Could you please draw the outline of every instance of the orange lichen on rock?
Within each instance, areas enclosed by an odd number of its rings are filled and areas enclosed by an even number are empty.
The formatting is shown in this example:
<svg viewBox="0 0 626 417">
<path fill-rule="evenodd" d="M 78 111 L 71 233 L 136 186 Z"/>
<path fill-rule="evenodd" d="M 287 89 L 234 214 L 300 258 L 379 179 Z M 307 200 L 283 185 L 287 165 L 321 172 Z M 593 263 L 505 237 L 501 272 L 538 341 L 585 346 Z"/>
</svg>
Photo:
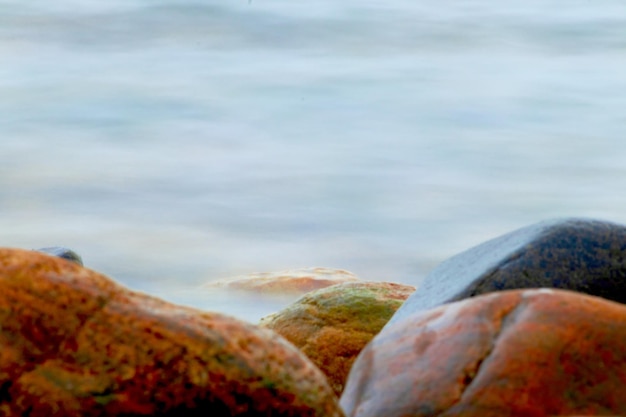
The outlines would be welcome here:
<svg viewBox="0 0 626 417">
<path fill-rule="evenodd" d="M 498 292 L 444 305 L 435 309 L 419 312 L 387 325 L 362 352 L 354 364 L 341 399 L 341 404 L 349 417 L 452 416 L 475 417 L 543 417 L 563 415 L 613 415 L 626 414 L 626 306 L 600 298 L 563 290 L 536 289 Z"/>
<path fill-rule="evenodd" d="M 336 285 L 309 293 L 284 309 L 261 320 L 260 325 L 271 329 L 282 335 L 306 354 L 326 375 L 334 391 L 339 395 L 342 391 L 349 371 L 355 358 L 363 348 L 383 327 L 408 296 L 416 290 L 413 286 L 382 282 L 353 282 Z"/>
<path fill-rule="evenodd" d="M 205 284 L 202 288 L 223 288 L 248 291 L 253 291 L 257 293 L 286 294 L 303 294 L 308 292 L 344 282 L 349 282 L 358 281 L 358 278 L 350 272 L 338 269 L 324 268 L 316 267 L 318 268 L 307 268 L 275 272 L 269 272 L 257 273 L 219 280 Z"/>
<path fill-rule="evenodd" d="M 68 261 L 29 251 L 0 248 L 0 414 L 11 416 L 111 416 L 200 414 L 215 416 L 341 416 L 335 396 L 321 372 L 293 346 L 274 333 L 226 316 L 174 305 L 146 295 L 128 290 L 105 277 Z"/>
</svg>

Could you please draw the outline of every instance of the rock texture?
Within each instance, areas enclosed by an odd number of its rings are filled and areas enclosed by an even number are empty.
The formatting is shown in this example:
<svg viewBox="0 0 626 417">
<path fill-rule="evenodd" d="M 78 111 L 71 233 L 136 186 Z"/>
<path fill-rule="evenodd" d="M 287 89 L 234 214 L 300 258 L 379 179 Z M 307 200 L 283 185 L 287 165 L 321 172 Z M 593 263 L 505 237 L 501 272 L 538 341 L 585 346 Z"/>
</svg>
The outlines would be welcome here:
<svg viewBox="0 0 626 417">
<path fill-rule="evenodd" d="M 258 293 L 281 294 L 304 294 L 311 291 L 344 282 L 351 282 L 358 281 L 358 278 L 350 272 L 344 270 L 316 267 L 318 268 L 307 268 L 275 272 L 270 272 L 258 273 L 211 282 L 203 286 L 205 288 L 225 288 L 238 290 L 251 291 Z"/>
<path fill-rule="evenodd" d="M 489 241 L 453 257 L 441 264 L 428 275 L 418 289 L 407 301 L 390 322 L 394 322 L 415 312 L 429 309 L 447 302 L 455 301 L 489 292 L 513 289 L 546 287 L 572 290 L 598 296 L 623 303 L 626 303 L 626 227 L 613 223 L 584 219 L 564 219 L 544 222 L 529 226 Z"/>
<path fill-rule="evenodd" d="M 626 306 L 600 298 L 564 290 L 537 289 L 498 292 L 464 300 L 412 315 L 389 325 L 363 350 L 353 367 L 340 402 L 348 417 L 452 416 L 475 417 L 542 417 L 564 415 L 626 415 Z"/>
<path fill-rule="evenodd" d="M 241 416 L 341 416 L 335 396 L 321 372 L 300 352 L 273 332 L 223 316 L 174 305 L 124 288 L 104 276 L 61 259 L 32 251 L 0 249 L 0 414 L 8 416 L 176 416 L 180 415 Z"/>
<path fill-rule="evenodd" d="M 409 295 L 415 291 L 415 287 L 391 283 L 379 282 L 352 282 L 336 285 L 309 293 L 279 312 L 262 319 L 260 325 L 271 329 L 285 337 L 309 357 L 327 376 L 332 388 L 338 395 L 342 392 L 349 371 L 356 357 L 363 348 L 382 328 Z"/>
</svg>

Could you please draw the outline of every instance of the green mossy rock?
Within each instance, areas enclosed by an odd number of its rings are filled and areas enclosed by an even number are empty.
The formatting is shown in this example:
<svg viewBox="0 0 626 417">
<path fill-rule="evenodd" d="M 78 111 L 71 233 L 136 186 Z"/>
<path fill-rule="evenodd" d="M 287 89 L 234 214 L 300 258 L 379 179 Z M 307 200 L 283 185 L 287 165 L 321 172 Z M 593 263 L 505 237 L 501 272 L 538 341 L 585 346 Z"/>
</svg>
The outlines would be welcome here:
<svg viewBox="0 0 626 417">
<path fill-rule="evenodd" d="M 279 312 L 261 319 L 260 325 L 271 329 L 280 334 L 306 354 L 326 375 L 334 391 L 339 395 L 342 391 L 349 371 L 355 358 L 367 343 L 379 332 L 405 300 L 416 289 L 411 286 L 382 282 L 356 282 L 339 284 L 309 293 Z"/>
</svg>

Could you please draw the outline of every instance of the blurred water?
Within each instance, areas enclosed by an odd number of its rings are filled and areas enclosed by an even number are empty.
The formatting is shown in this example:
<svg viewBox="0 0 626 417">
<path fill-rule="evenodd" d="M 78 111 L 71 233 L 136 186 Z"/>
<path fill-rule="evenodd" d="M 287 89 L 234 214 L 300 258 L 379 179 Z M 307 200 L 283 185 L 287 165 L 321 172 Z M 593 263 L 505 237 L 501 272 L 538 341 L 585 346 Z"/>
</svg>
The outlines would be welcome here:
<svg viewBox="0 0 626 417">
<path fill-rule="evenodd" d="M 225 276 L 308 266 L 347 268 L 365 280 L 385 280 L 415 284 L 441 260 L 482 241 L 521 226 L 551 217 L 586 216 L 626 223 L 626 198 L 622 192 L 626 177 L 626 6 L 620 1 L 411 1 L 249 0 L 213 1 L 0 1 L 0 225 L 2 245 L 30 248 L 65 244 L 81 254 L 86 264 L 133 288 L 188 304 L 248 317 L 262 311 L 259 303 L 208 296 L 192 289 L 201 283 Z"/>
</svg>

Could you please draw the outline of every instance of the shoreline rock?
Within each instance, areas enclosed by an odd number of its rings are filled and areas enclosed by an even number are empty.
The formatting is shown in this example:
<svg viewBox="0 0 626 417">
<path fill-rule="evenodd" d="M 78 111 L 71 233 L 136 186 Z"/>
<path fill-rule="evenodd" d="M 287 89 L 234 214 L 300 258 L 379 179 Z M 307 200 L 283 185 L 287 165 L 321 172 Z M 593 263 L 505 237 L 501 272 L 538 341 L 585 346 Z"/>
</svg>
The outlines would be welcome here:
<svg viewBox="0 0 626 417">
<path fill-rule="evenodd" d="M 386 326 L 360 354 L 353 366 L 340 402 L 348 417 L 456 416 L 471 417 L 543 417 L 563 415 L 625 415 L 626 409 L 626 306 L 612 301 L 566 290 L 536 289 L 495 292 L 443 305 L 437 308 L 418 312 Z"/>
<path fill-rule="evenodd" d="M 274 332 L 223 315 L 175 305 L 141 293 L 131 291 L 102 275 L 71 262 L 34 251 L 0 249 L 0 379 L 0 413 L 11 416 L 131 416 L 148 415 L 177 416 L 181 413 L 213 416 L 342 417 L 336 398 L 322 373 L 298 350 Z"/>
<path fill-rule="evenodd" d="M 357 356 L 363 348 L 383 327 L 408 296 L 415 291 L 415 287 L 385 282 L 349 282 L 335 285 L 308 293 L 295 302 L 278 312 L 265 317 L 260 322 L 260 326 L 271 329 L 280 334 L 292 343 L 311 359 L 327 377 L 331 386 L 337 395 L 341 394 L 350 369 Z"/>
<path fill-rule="evenodd" d="M 576 291 L 624 303 L 626 302 L 626 227 L 615 223 L 589 219 L 574 218 L 545 221 L 522 228 L 480 244 L 444 261 L 426 276 L 419 288 L 390 320 L 390 324 L 408 315 L 447 303 L 491 292 L 527 288 L 557 288 Z"/>
</svg>

